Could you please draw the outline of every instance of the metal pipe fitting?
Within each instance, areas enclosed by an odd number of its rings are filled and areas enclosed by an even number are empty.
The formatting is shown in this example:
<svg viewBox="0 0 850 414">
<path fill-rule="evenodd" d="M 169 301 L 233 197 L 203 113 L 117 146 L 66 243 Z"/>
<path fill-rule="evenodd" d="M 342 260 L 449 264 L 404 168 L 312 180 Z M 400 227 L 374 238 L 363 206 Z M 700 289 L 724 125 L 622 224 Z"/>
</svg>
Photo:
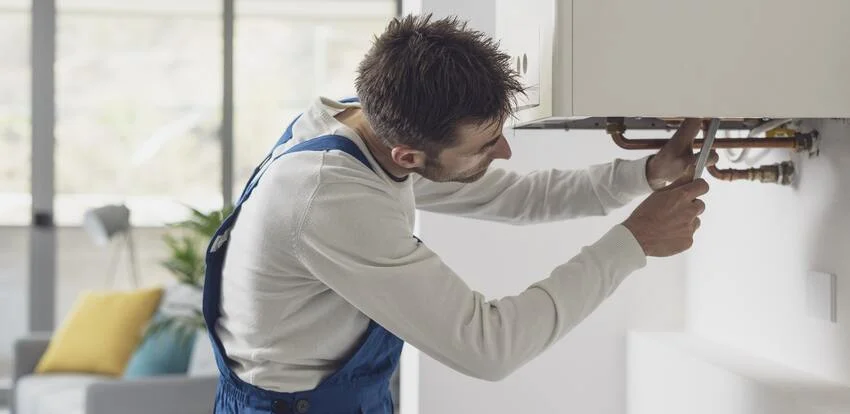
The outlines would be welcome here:
<svg viewBox="0 0 850 414">
<path fill-rule="evenodd" d="M 780 163 L 768 165 L 764 165 L 756 168 L 744 169 L 720 169 L 715 166 L 709 166 L 707 169 L 712 176 L 720 180 L 729 181 L 743 180 L 754 181 L 758 181 L 764 183 L 774 183 L 782 185 L 790 185 L 793 181 L 795 172 L 795 168 L 792 161 L 785 161 Z"/>
</svg>

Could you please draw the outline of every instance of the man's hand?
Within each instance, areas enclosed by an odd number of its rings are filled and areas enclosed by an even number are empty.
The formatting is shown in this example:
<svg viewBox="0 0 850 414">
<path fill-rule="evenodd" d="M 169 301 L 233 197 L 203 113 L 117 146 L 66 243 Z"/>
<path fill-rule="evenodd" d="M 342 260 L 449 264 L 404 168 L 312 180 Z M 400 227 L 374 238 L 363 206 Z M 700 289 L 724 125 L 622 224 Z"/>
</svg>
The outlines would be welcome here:
<svg viewBox="0 0 850 414">
<path fill-rule="evenodd" d="M 646 172 L 647 179 L 652 189 L 657 191 L 671 182 L 678 180 L 686 171 L 689 167 L 695 164 L 697 156 L 693 153 L 693 143 L 701 128 L 702 120 L 698 118 L 690 118 L 685 120 L 675 134 L 658 152 L 650 157 L 647 163 Z M 718 160 L 718 153 L 712 151 L 707 162 L 707 166 L 714 165 Z"/>
<path fill-rule="evenodd" d="M 699 215 L 703 213 L 705 205 L 698 197 L 706 193 L 709 187 L 706 181 L 701 178 L 691 182 L 689 177 L 683 177 L 669 187 L 653 193 L 642 203 L 635 210 L 623 224 L 629 229 L 643 249 L 647 256 L 665 257 L 679 253 L 690 248 L 693 243 L 693 235 L 700 225 Z M 694 168 L 685 168 L 692 174 Z"/>
</svg>

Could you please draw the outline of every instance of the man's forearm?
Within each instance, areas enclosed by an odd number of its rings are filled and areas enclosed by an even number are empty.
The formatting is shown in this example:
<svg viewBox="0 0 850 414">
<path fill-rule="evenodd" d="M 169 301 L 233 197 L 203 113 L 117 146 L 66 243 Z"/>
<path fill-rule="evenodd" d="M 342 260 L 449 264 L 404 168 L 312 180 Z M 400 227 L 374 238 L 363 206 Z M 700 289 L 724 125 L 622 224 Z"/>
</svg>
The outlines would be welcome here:
<svg viewBox="0 0 850 414">
<path fill-rule="evenodd" d="M 556 221 L 579 217 L 604 215 L 652 191 L 646 177 L 647 157 L 635 160 L 615 160 L 609 163 L 592 166 L 584 170 L 543 170 L 524 175 L 513 172 L 494 170 L 477 182 L 468 184 L 421 182 L 416 185 L 417 207 L 423 210 L 515 224 L 527 224 Z"/>
</svg>

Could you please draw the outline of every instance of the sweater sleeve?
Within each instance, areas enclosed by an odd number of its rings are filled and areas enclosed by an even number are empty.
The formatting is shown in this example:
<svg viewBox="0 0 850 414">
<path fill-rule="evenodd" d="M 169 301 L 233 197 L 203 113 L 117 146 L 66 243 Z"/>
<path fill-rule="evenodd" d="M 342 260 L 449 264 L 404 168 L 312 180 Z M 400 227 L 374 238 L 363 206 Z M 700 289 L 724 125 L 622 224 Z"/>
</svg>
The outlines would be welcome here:
<svg viewBox="0 0 850 414">
<path fill-rule="evenodd" d="M 652 191 L 647 181 L 645 169 L 648 156 L 637 160 L 616 159 L 610 163 L 595 165 L 583 170 L 543 170 L 525 174 L 496 169 L 491 170 L 475 183 L 434 182 L 418 176 L 414 185 L 417 208 L 427 211 L 516 224 L 528 224 L 561 220 L 578 217 L 604 215 Z"/>
<path fill-rule="evenodd" d="M 301 264 L 313 275 L 367 316 L 415 347 L 459 372 L 485 380 L 499 380 L 529 361 L 571 330 L 611 294 L 628 274 L 645 265 L 646 259 L 640 246 L 625 227 L 617 225 L 598 240 L 515 296 L 489 300 L 471 288 L 429 248 L 411 234 L 408 223 L 396 200 L 380 189 L 346 183 L 319 185 L 295 235 L 295 251 Z"/>
</svg>

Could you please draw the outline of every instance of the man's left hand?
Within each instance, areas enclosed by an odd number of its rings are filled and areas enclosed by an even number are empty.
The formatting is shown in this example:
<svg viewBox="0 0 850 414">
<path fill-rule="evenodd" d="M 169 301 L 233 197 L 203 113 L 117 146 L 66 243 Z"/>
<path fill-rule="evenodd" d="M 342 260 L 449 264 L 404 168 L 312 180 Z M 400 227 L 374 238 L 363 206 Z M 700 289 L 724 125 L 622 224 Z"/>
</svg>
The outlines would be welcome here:
<svg viewBox="0 0 850 414">
<path fill-rule="evenodd" d="M 649 184 L 653 190 L 659 190 L 663 188 L 669 183 L 677 180 L 691 168 L 696 162 L 697 156 L 693 151 L 693 143 L 702 126 L 702 118 L 689 118 L 684 120 L 680 127 L 670 140 L 655 154 L 651 156 L 647 162 L 646 173 Z M 712 150 L 706 165 L 713 165 L 717 162 L 719 157 L 716 151 Z"/>
</svg>

